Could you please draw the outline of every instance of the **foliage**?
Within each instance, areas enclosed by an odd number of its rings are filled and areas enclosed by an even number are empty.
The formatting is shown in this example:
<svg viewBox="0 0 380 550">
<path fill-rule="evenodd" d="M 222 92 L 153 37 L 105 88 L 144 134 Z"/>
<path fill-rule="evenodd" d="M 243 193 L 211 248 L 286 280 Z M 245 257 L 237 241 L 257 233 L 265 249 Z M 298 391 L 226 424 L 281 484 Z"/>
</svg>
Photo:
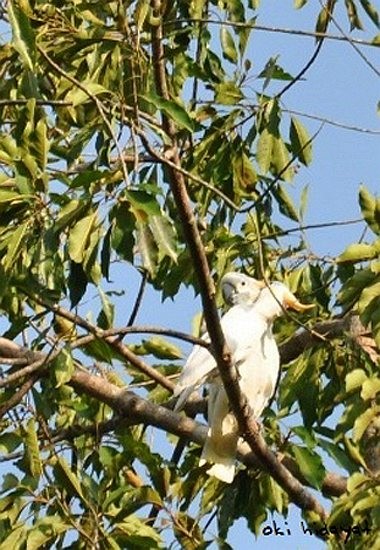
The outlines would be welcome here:
<svg viewBox="0 0 380 550">
<path fill-rule="evenodd" d="M 170 381 L 165 387 L 140 369 L 139 360 L 155 362 L 152 369 L 165 379 L 179 371 L 181 350 L 164 336 L 143 336 L 125 352 L 101 332 L 115 326 L 115 309 L 122 306 L 113 277 L 128 264 L 163 298 L 175 298 L 182 285 L 200 289 L 170 187 L 171 139 L 162 123 L 162 115 L 174 123 L 181 164 L 206 253 L 216 283 L 232 267 L 260 277 L 283 279 L 298 296 L 316 302 L 316 310 L 300 321 L 311 324 L 329 320 L 338 305 L 344 313 L 357 312 L 380 348 L 380 201 L 363 186 L 358 197 L 362 214 L 371 234 L 370 242 L 353 243 L 332 263 L 310 257 L 302 236 L 295 245 L 286 240 L 287 219 L 302 225 L 306 194 L 298 207 L 290 196 L 289 183 L 297 180 L 297 172 L 312 162 L 313 138 L 299 117 L 282 112 L 281 96 L 297 80 L 271 56 L 251 86 L 252 68 L 247 51 L 260 2 L 165 2 L 159 15 L 147 0 L 101 2 L 8 0 L 6 22 L 13 36 L 1 45 L 0 115 L 0 268 L 3 283 L 0 292 L 0 308 L 8 323 L 5 338 L 22 342 L 46 357 L 35 370 L 17 374 L 26 364 L 5 363 L 0 400 L 2 415 L 1 451 L 13 466 L 3 477 L 0 497 L 0 548 L 160 548 L 164 546 L 163 535 L 187 549 L 207 547 L 211 541 L 204 524 L 216 513 L 220 546 L 227 548 L 228 529 L 238 517 L 246 517 L 249 529 L 257 535 L 270 513 L 288 514 L 290 497 L 265 471 L 241 469 L 230 488 L 210 478 L 197 465 L 199 448 L 190 446 L 180 467 L 150 451 L 143 428 L 123 422 L 112 424 L 118 412 L 91 392 L 79 392 L 71 380 L 76 368 L 91 368 L 116 388 L 141 383 L 139 393 L 154 403 L 167 403 Z M 265 438 L 269 446 L 296 462 L 305 483 L 320 491 L 327 471 L 322 449 L 349 476 L 347 492 L 335 499 L 328 525 L 357 525 L 368 519 L 372 527 L 369 536 L 349 539 L 345 548 L 374 548 L 379 541 L 378 485 L 369 464 L 368 450 L 373 444 L 369 430 L 379 417 L 380 381 L 374 357 L 358 339 L 345 334 L 307 349 L 285 368 L 278 399 L 264 419 Z M 169 99 L 160 96 L 151 30 L 162 24 Z M 361 29 L 366 18 L 379 27 L 378 12 L 370 2 L 349 0 L 344 3 L 351 28 Z M 288 317 L 275 325 L 279 343 L 288 339 L 297 328 L 297 321 Z M 326 32 L 331 14 L 325 6 L 317 17 L 316 32 Z M 166 518 L 158 527 L 148 520 L 151 504 Z M 86 318 L 70 314 L 69 307 L 86 314 L 89 297 L 94 308 Z M 36 372 L 26 402 L 22 386 Z M 217 27 L 205 21 L 215 12 L 223 23 Z M 329 416 L 341 414 L 335 430 L 330 429 Z M 286 437 L 281 430 L 283 419 L 291 431 Z M 331 537 L 331 547 L 340 548 L 339 539 Z M 297 9 L 307 4 L 306 0 L 294 2 Z"/>
</svg>

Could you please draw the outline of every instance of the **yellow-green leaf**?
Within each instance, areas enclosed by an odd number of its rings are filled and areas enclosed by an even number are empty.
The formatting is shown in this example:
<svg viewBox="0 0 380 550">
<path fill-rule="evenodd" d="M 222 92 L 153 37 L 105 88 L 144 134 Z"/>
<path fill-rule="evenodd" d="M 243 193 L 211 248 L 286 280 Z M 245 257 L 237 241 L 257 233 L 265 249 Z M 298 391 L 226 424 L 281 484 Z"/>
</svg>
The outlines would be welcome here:
<svg viewBox="0 0 380 550">
<path fill-rule="evenodd" d="M 223 26 L 220 32 L 220 38 L 222 47 L 223 55 L 226 59 L 235 64 L 238 62 L 238 55 L 236 47 L 232 36 L 227 27 Z"/>
<path fill-rule="evenodd" d="M 142 343 L 146 351 L 152 354 L 156 357 L 162 359 L 180 359 L 182 356 L 181 350 L 175 345 L 158 336 L 154 336 L 147 340 L 143 340 Z"/>
<path fill-rule="evenodd" d="M 32 476 L 38 479 L 42 473 L 42 465 L 40 457 L 39 447 L 37 435 L 37 430 L 35 421 L 32 417 L 28 422 L 26 428 L 26 435 L 25 444 L 26 456 L 29 469 Z"/>
<path fill-rule="evenodd" d="M 274 144 L 275 137 L 266 127 L 260 135 L 258 141 L 257 145 L 256 158 L 258 164 L 261 170 L 264 174 L 268 172 L 271 164 Z"/>
<path fill-rule="evenodd" d="M 373 406 L 368 409 L 356 419 L 353 428 L 353 438 L 354 442 L 358 442 L 360 440 L 371 421 L 380 414 L 380 406 Z"/>
<path fill-rule="evenodd" d="M 36 50 L 35 47 L 35 40 L 34 33 L 28 18 L 13 0 L 8 0 L 8 15 L 12 30 L 12 41 L 14 47 L 20 55 L 24 65 L 29 70 L 33 71 Z"/>
<path fill-rule="evenodd" d="M 297 118 L 293 117 L 291 119 L 290 134 L 290 138 L 292 145 L 293 153 L 298 157 L 301 162 L 307 166 L 311 163 L 312 159 L 312 145 L 310 136 L 308 132 L 301 122 Z"/>
<path fill-rule="evenodd" d="M 83 218 L 75 224 L 75 226 L 71 229 L 68 241 L 68 250 L 70 258 L 77 263 L 82 263 L 84 259 L 91 235 L 91 234 L 96 228 L 98 217 L 96 212 Z"/>
<path fill-rule="evenodd" d="M 61 386 L 70 380 L 74 371 L 74 364 L 69 345 L 68 347 L 65 346 L 56 358 L 53 363 L 53 370 L 55 381 L 55 387 L 57 388 Z"/>
<path fill-rule="evenodd" d="M 369 226 L 375 234 L 380 235 L 380 208 L 377 207 L 377 202 L 376 197 L 372 195 L 364 185 L 361 185 L 359 192 L 359 203 L 363 217 Z"/>
<path fill-rule="evenodd" d="M 234 81 L 227 81 L 215 85 L 215 102 L 226 105 L 234 105 L 238 103 L 244 97 L 240 89 Z"/>
<path fill-rule="evenodd" d="M 349 392 L 355 390 L 359 387 L 361 387 L 364 381 L 367 380 L 367 375 L 364 370 L 360 369 L 354 369 L 354 370 L 347 374 L 345 379 L 345 383 L 346 391 Z"/>
<path fill-rule="evenodd" d="M 362 387 L 361 394 L 360 394 L 363 400 L 372 399 L 379 393 L 380 393 L 380 378 L 370 378 L 366 380 L 365 380 Z"/>
<path fill-rule="evenodd" d="M 17 228 L 9 241 L 7 253 L 3 260 L 3 265 L 6 272 L 11 268 L 25 248 L 25 242 L 24 238 L 27 231 L 29 227 L 29 223 L 24 223 Z"/>
<path fill-rule="evenodd" d="M 377 252 L 376 248 L 372 245 L 367 244 L 363 243 L 356 243 L 348 246 L 342 254 L 338 256 L 337 261 L 339 263 L 350 262 L 354 263 L 371 259 L 375 258 L 377 256 Z"/>
</svg>

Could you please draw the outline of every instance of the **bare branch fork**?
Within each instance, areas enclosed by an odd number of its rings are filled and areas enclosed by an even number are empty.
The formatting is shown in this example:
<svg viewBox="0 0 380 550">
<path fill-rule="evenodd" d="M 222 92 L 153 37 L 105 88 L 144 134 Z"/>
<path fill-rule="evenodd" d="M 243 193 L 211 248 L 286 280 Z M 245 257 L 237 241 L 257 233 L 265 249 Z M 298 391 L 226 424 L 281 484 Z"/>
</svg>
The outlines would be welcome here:
<svg viewBox="0 0 380 550">
<path fill-rule="evenodd" d="M 171 190 L 176 204 L 199 283 L 206 324 L 212 343 L 215 357 L 223 383 L 239 425 L 240 431 L 263 466 L 283 488 L 289 495 L 292 501 L 304 510 L 313 510 L 323 521 L 327 516 L 326 512 L 314 496 L 306 490 L 303 486 L 276 457 L 268 448 L 260 434 L 256 423 L 252 418 L 249 407 L 240 390 L 236 370 L 231 363 L 231 356 L 224 339 L 215 302 L 215 290 L 204 249 L 190 202 L 181 168 L 180 156 L 176 138 L 176 128 L 171 120 L 162 114 L 163 129 L 171 140 L 171 152 L 173 161 L 179 169 L 172 168 L 168 169 Z M 162 23 L 152 27 L 152 45 L 154 74 L 157 91 L 165 100 L 170 100 L 167 85 L 165 68 Z M 159 22 L 161 19 L 161 0 L 152 0 L 153 13 Z"/>
</svg>

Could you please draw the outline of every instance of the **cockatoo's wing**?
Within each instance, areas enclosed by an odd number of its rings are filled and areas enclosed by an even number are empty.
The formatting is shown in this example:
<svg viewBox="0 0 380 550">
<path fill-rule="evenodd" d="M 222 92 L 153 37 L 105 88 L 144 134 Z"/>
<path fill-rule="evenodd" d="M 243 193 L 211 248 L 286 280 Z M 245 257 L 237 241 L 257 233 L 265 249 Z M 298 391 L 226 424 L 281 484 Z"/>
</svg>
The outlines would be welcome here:
<svg viewBox="0 0 380 550">
<path fill-rule="evenodd" d="M 204 347 L 196 345 L 190 354 L 175 387 L 174 392 L 175 397 L 180 396 L 175 407 L 176 411 L 181 410 L 191 394 L 194 391 L 206 380 L 207 376 L 216 366 L 215 360 L 209 351 Z M 205 335 L 204 339 L 207 341 L 209 335 Z"/>
<path fill-rule="evenodd" d="M 230 272 L 226 274 L 222 279 L 221 284 L 222 291 L 225 301 L 230 304 L 236 304 L 221 318 L 221 324 L 226 340 L 231 352 L 236 348 L 236 334 L 240 334 L 239 322 L 242 319 L 241 310 L 238 309 L 240 305 L 252 304 L 257 298 L 264 285 L 263 283 L 243 274 Z M 216 363 L 212 355 L 207 349 L 200 346 L 195 346 L 189 356 L 182 372 L 179 378 L 174 391 L 174 396 L 180 396 L 174 410 L 180 410 L 188 399 L 192 392 L 205 382 L 208 376 L 216 367 Z M 210 341 L 207 332 L 203 337 L 206 341 Z"/>
</svg>

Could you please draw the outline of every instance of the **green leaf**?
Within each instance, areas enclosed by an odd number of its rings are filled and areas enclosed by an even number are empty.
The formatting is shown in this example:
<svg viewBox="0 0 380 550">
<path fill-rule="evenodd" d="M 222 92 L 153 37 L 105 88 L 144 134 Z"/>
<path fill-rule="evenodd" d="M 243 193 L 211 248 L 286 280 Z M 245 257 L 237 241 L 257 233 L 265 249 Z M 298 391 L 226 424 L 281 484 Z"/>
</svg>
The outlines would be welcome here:
<svg viewBox="0 0 380 550">
<path fill-rule="evenodd" d="M 180 349 L 175 345 L 158 336 L 154 336 L 147 340 L 142 340 L 142 344 L 147 352 L 152 354 L 156 357 L 160 359 L 174 360 L 182 358 L 182 354 Z"/>
<path fill-rule="evenodd" d="M 26 550 L 38 550 L 43 547 L 46 548 L 46 544 L 50 541 L 53 542 L 60 534 L 64 533 L 70 529 L 72 529 L 72 525 L 68 523 L 56 516 L 48 516 L 38 520 L 28 532 Z"/>
<path fill-rule="evenodd" d="M 378 10 L 375 7 L 369 0 L 360 0 L 360 2 L 363 8 L 367 14 L 368 16 L 378 28 L 380 27 L 380 23 L 379 14 Z"/>
<path fill-rule="evenodd" d="M 57 481 L 58 484 L 62 484 L 70 495 L 78 497 L 86 503 L 81 484 L 78 478 L 72 471 L 66 461 L 62 456 L 58 456 L 57 461 L 54 467 L 54 471 L 56 475 L 59 479 Z"/>
<path fill-rule="evenodd" d="M 148 548 L 152 550 L 159 550 L 162 546 L 162 540 L 154 528 L 151 527 L 142 520 L 134 516 L 129 516 L 121 522 L 115 523 L 113 527 L 116 531 L 127 535 L 128 547 L 133 548 Z"/>
<path fill-rule="evenodd" d="M 358 302 L 359 311 L 363 321 L 365 317 L 366 318 L 364 322 L 367 323 L 371 320 L 372 314 L 374 312 L 374 308 L 373 308 L 380 297 L 380 281 L 375 281 L 374 284 L 369 285 L 363 289 Z"/>
<path fill-rule="evenodd" d="M 244 97 L 240 89 L 234 81 L 228 81 L 215 85 L 215 101 L 220 104 L 229 105 L 234 105 L 244 98 Z"/>
<path fill-rule="evenodd" d="M 250 160 L 244 151 L 239 151 L 232 159 L 233 177 L 237 192 L 242 191 L 249 191 L 253 189 L 258 180 L 257 174 Z"/>
<path fill-rule="evenodd" d="M 358 442 L 362 437 L 366 429 L 374 418 L 379 417 L 380 413 L 380 406 L 373 406 L 368 409 L 356 419 L 353 428 L 353 441 Z"/>
<path fill-rule="evenodd" d="M 354 1 L 352 0 L 345 0 L 346 8 L 351 27 L 351 31 L 355 29 L 356 28 L 360 30 L 363 30 L 363 26 L 358 15 L 357 9 Z"/>
<path fill-rule="evenodd" d="M 337 465 L 347 470 L 351 474 L 357 471 L 357 464 L 351 460 L 344 449 L 343 449 L 335 442 L 326 441 L 325 439 L 319 439 L 318 443 L 321 448 L 335 461 Z"/>
<path fill-rule="evenodd" d="M 148 15 L 150 10 L 150 1 L 148 0 L 138 0 L 136 4 L 136 7 L 134 11 L 134 19 L 136 23 L 138 31 L 141 31 Z"/>
<path fill-rule="evenodd" d="M 271 80 L 291 81 L 295 78 L 293 76 L 282 69 L 277 63 L 278 56 L 274 57 L 271 57 L 264 67 L 263 71 L 259 74 L 257 78 L 264 78 L 265 80 L 263 86 L 263 90 L 267 87 Z"/>
<path fill-rule="evenodd" d="M 35 153 L 35 156 L 38 166 L 42 171 L 45 170 L 47 164 L 49 147 L 49 139 L 48 139 L 46 122 L 44 118 L 41 118 L 37 123 L 35 129 L 33 133 L 33 140 L 31 144 L 32 148 Z"/>
<path fill-rule="evenodd" d="M 375 247 L 371 245 L 363 243 L 356 243 L 348 246 L 344 252 L 336 258 L 337 263 L 351 262 L 354 263 L 363 261 L 375 258 L 378 253 Z"/>
<path fill-rule="evenodd" d="M 312 159 L 312 145 L 310 135 L 306 129 L 298 119 L 291 117 L 290 134 L 290 138 L 294 155 L 297 155 L 299 159 L 303 164 L 307 166 L 311 163 Z"/>
<path fill-rule="evenodd" d="M 280 212 L 285 216 L 295 221 L 299 222 L 299 218 L 298 213 L 295 207 L 291 198 L 285 189 L 284 185 L 280 185 L 272 189 L 272 193 L 275 197 L 278 202 Z"/>
<path fill-rule="evenodd" d="M 372 284 L 376 278 L 376 275 L 369 269 L 365 269 L 357 272 L 353 276 L 346 280 L 338 294 L 338 304 L 345 304 L 351 307 L 352 302 L 356 302 L 359 298 L 364 288 Z"/>
<path fill-rule="evenodd" d="M 110 300 L 107 294 L 103 292 L 101 288 L 97 288 L 101 299 L 102 307 L 102 311 L 98 317 L 97 324 L 103 329 L 107 329 L 113 327 L 114 318 L 114 314 L 115 306 Z"/>
<path fill-rule="evenodd" d="M 362 386 L 362 389 L 360 394 L 362 399 L 365 400 L 374 399 L 379 392 L 380 394 L 380 378 L 370 378 L 366 380 L 365 380 Z"/>
<path fill-rule="evenodd" d="M 28 69 L 33 71 L 36 54 L 35 39 L 34 33 L 27 16 L 13 0 L 9 0 L 7 5 L 8 9 L 9 22 L 10 22 L 12 29 L 13 46 L 20 55 L 24 65 Z"/>
<path fill-rule="evenodd" d="M 291 449 L 293 455 L 302 474 L 311 485 L 317 489 L 321 488 L 325 475 L 325 469 L 322 462 L 322 459 L 315 453 L 306 448 L 292 445 Z"/>
<path fill-rule="evenodd" d="M 157 261 L 157 256 L 158 252 L 154 237 L 149 227 L 143 222 L 137 222 L 136 226 L 137 232 L 137 247 L 139 252 L 141 256 L 142 262 L 143 267 L 152 275 L 155 273 Z"/>
<path fill-rule="evenodd" d="M 29 223 L 25 223 L 16 228 L 10 240 L 7 249 L 7 253 L 3 259 L 3 264 L 5 272 L 6 271 L 10 270 L 21 254 L 25 249 L 25 236 L 29 228 Z"/>
<path fill-rule="evenodd" d="M 97 213 L 95 212 L 83 218 L 77 222 L 70 232 L 68 242 L 68 250 L 70 258 L 75 262 L 80 264 L 84 260 L 92 233 L 96 228 L 98 221 Z"/>
<path fill-rule="evenodd" d="M 369 226 L 376 235 L 380 235 L 380 205 L 378 208 L 376 197 L 373 196 L 364 185 L 361 185 L 359 192 L 359 202 L 362 214 L 365 220 Z"/>
<path fill-rule="evenodd" d="M 54 232 L 58 232 L 68 227 L 75 221 L 83 215 L 89 208 L 89 203 L 76 199 L 71 200 L 60 209 L 56 219 L 55 219 L 53 227 Z"/>
<path fill-rule="evenodd" d="M 256 159 L 261 170 L 264 174 L 268 172 L 271 165 L 273 151 L 274 145 L 275 137 L 266 127 L 260 135 L 257 144 Z"/>
<path fill-rule="evenodd" d="M 70 88 L 68 92 L 65 97 L 65 101 L 72 103 L 74 107 L 76 107 L 87 101 L 91 100 L 92 102 L 91 96 L 96 96 L 102 93 L 109 93 L 107 89 L 103 86 L 98 83 L 90 81 L 83 81 L 81 83 L 85 90 L 74 87 Z"/>
<path fill-rule="evenodd" d="M 61 386 L 70 380 L 75 369 L 75 368 L 70 348 L 69 346 L 65 346 L 53 362 L 52 367 L 53 367 L 52 371 L 55 381 L 55 387 L 57 388 Z"/>
<path fill-rule="evenodd" d="M 176 264 L 177 260 L 177 243 L 173 225 L 162 215 L 154 215 L 149 218 L 149 225 L 154 239 L 158 247 L 159 257 L 166 256 L 170 257 Z"/>
<path fill-rule="evenodd" d="M 303 7 L 308 1 L 309 0 L 294 0 L 294 7 L 295 9 L 299 9 Z"/>
<path fill-rule="evenodd" d="M 5 432 L 0 435 L 0 453 L 6 454 L 14 451 L 21 445 L 23 440 L 21 436 L 14 432 Z"/>
<path fill-rule="evenodd" d="M 191 132 L 193 132 L 195 128 L 195 124 L 193 120 L 187 112 L 185 108 L 178 103 L 177 102 L 164 99 L 156 94 L 152 92 L 148 93 L 143 98 L 162 111 L 177 124 L 180 128 L 184 128 Z"/>
<path fill-rule="evenodd" d="M 0 550 L 20 549 L 23 548 L 27 533 L 27 528 L 24 526 L 18 526 L 12 530 L 11 534 L 8 535 L 0 544 Z"/>
<path fill-rule="evenodd" d="M 68 282 L 69 292 L 70 304 L 72 308 L 78 304 L 85 293 L 87 288 L 88 280 L 86 275 L 81 264 L 71 261 Z"/>
<path fill-rule="evenodd" d="M 363 382 L 367 379 L 367 375 L 364 370 L 360 369 L 354 369 L 354 370 L 350 372 L 346 375 L 345 382 L 346 391 L 348 392 L 353 391 L 362 386 Z"/>
<path fill-rule="evenodd" d="M 39 445 L 37 435 L 36 425 L 35 421 L 32 417 L 28 422 L 26 428 L 25 449 L 27 462 L 29 471 L 32 477 L 37 478 L 41 477 L 42 471 L 42 466 L 39 449 Z"/>
<path fill-rule="evenodd" d="M 222 26 L 220 33 L 220 37 L 222 48 L 223 55 L 226 59 L 232 63 L 236 64 L 238 61 L 238 55 L 236 47 L 233 39 L 231 34 L 226 26 Z"/>
<path fill-rule="evenodd" d="M 272 148 L 272 157 L 271 162 L 276 172 L 276 174 L 286 181 L 290 181 L 293 179 L 294 173 L 290 165 L 290 159 L 289 152 L 284 142 L 280 136 L 274 136 Z"/>
</svg>

